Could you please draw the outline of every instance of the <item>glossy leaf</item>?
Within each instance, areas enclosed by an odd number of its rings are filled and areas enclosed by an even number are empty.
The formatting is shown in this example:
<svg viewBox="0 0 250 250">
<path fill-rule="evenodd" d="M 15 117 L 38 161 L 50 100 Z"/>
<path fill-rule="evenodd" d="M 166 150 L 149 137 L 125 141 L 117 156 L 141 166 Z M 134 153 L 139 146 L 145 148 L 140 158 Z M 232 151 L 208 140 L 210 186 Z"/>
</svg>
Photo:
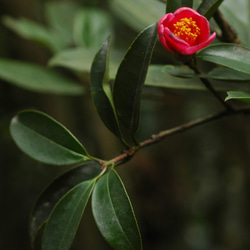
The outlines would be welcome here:
<svg viewBox="0 0 250 250">
<path fill-rule="evenodd" d="M 183 7 L 188 7 L 192 8 L 193 6 L 193 0 L 167 0 L 166 9 L 166 13 L 171 13 L 175 12 L 178 8 Z"/>
<path fill-rule="evenodd" d="M 160 1 L 144 0 L 125 0 L 127 1 L 121 0 L 110 0 L 109 2 L 112 9 L 116 16 L 122 20 L 133 29 L 137 30 L 139 32 L 147 27 L 153 23 L 157 22 L 165 13 L 165 5 L 164 3 Z"/>
<path fill-rule="evenodd" d="M 35 159 L 44 163 L 58 165 L 66 165 L 79 163 L 89 158 L 89 155 L 79 141 L 73 136 L 71 132 L 58 122 L 49 116 L 41 112 L 35 111 L 21 111 L 17 116 L 12 119 L 10 127 L 11 134 L 15 142 L 20 149 L 31 157 Z"/>
<path fill-rule="evenodd" d="M 110 37 L 102 46 L 94 59 L 91 69 L 91 92 L 94 103 L 99 115 L 103 122 L 109 130 L 119 137 L 120 137 L 119 127 L 117 121 L 115 111 L 113 105 L 113 101 L 110 87 L 109 76 L 109 57 Z"/>
<path fill-rule="evenodd" d="M 172 70 L 171 74 L 166 71 L 166 66 L 162 65 L 150 65 L 145 83 L 146 86 L 155 87 L 174 89 L 197 90 L 203 90 L 208 91 L 200 81 L 199 77 L 194 75 L 191 78 L 191 72 L 184 72 L 181 69 L 181 74 L 185 73 L 184 75 L 173 75 L 179 73 L 180 74 L 180 72 L 176 70 Z M 202 75 L 203 77 L 212 79 L 211 83 L 216 90 L 219 91 L 237 90 L 248 91 L 249 89 L 248 85 L 244 82 L 241 83 L 242 79 L 235 79 L 236 81 L 232 80 L 228 81 L 217 81 L 220 80 L 227 80 L 225 79 L 220 79 L 224 76 L 219 76 L 220 72 L 215 73 L 213 71 L 206 75 Z M 242 74 L 244 73 L 238 72 L 236 72 Z"/>
<path fill-rule="evenodd" d="M 196 57 L 205 61 L 207 61 L 222 65 L 233 69 L 242 72 L 250 74 L 250 50 L 247 48 L 243 47 L 239 45 L 227 44 L 217 44 L 208 47 L 202 50 L 196 54 Z"/>
<path fill-rule="evenodd" d="M 139 120 L 140 104 L 142 89 L 146 76 L 151 57 L 157 37 L 157 24 L 153 24 L 139 34 L 136 39 L 132 43 L 119 67 L 115 80 L 113 91 L 114 104 L 116 109 L 117 114 L 119 119 L 132 135 L 136 132 L 138 125 Z"/>
<path fill-rule="evenodd" d="M 225 100 L 226 101 L 234 99 L 237 100 L 243 101 L 249 103 L 250 103 L 250 94 L 245 92 L 235 91 L 229 91 L 228 93 L 227 91 L 227 96 Z"/>
<path fill-rule="evenodd" d="M 24 38 L 32 41 L 37 42 L 43 45 L 53 52 L 59 51 L 61 49 L 66 46 L 65 43 L 60 40 L 55 32 L 53 32 L 46 28 L 46 27 L 32 21 L 24 18 L 16 19 L 13 18 L 8 16 L 3 17 L 3 21 L 4 25 L 19 35 Z"/>
<path fill-rule="evenodd" d="M 200 14 L 204 16 L 208 19 L 210 19 L 219 7 L 224 0 L 203 0 L 201 4 L 197 10 Z"/>
<path fill-rule="evenodd" d="M 55 72 L 50 69 L 40 66 L 28 63 L 21 62 L 8 59 L 0 59 L 0 78 L 15 85 L 31 91 L 42 93 L 64 94 L 69 95 L 80 95 L 84 93 L 84 88 L 79 84 L 73 80 L 67 79 L 66 77 L 62 76 Z"/>
<path fill-rule="evenodd" d="M 218 80 L 235 81 L 249 81 L 250 79 L 250 74 L 243 73 L 229 68 L 223 67 L 217 67 L 212 70 L 206 74 L 205 73 L 201 74 L 195 74 L 193 70 L 186 66 L 181 66 L 167 65 L 163 67 L 163 71 L 169 73 L 169 74 L 177 77 L 188 78 L 205 78 Z"/>
<path fill-rule="evenodd" d="M 250 81 L 250 74 L 248 74 L 234 70 L 229 68 L 223 67 L 217 67 L 209 72 L 208 74 L 202 74 L 201 76 L 205 78 L 230 81 Z"/>
<path fill-rule="evenodd" d="M 98 162 L 94 161 L 88 161 L 79 166 L 78 166 L 66 172 L 56 179 L 50 184 L 46 188 L 41 194 L 34 205 L 30 217 L 29 228 L 30 234 L 31 244 L 34 245 L 35 239 L 38 232 L 42 226 L 47 220 L 52 210 L 61 197 L 65 195 L 68 191 L 81 182 L 95 178 L 101 171 L 101 166 Z"/>
<path fill-rule="evenodd" d="M 90 180 L 81 183 L 74 187 L 61 198 L 52 211 L 52 212 L 48 219 L 44 232 L 42 246 L 42 250 L 69 250 L 74 238 L 87 203 L 95 184 L 95 180 Z"/>
<path fill-rule="evenodd" d="M 120 178 L 117 173 L 113 170 L 112 170 L 100 178 L 97 183 L 93 193 L 92 200 L 92 208 L 94 217 L 100 231 L 106 240 L 114 249 L 121 250 L 137 250 L 142 249 L 141 239 L 138 227 L 132 207 L 130 201 L 123 184 Z"/>
<path fill-rule="evenodd" d="M 90 8 L 84 8 L 77 13 L 74 19 L 74 26 L 73 35 L 75 43 L 80 46 L 87 48 L 94 48 L 97 50 L 107 38 L 111 34 L 113 33 L 111 20 L 107 13 L 101 10 Z"/>
</svg>

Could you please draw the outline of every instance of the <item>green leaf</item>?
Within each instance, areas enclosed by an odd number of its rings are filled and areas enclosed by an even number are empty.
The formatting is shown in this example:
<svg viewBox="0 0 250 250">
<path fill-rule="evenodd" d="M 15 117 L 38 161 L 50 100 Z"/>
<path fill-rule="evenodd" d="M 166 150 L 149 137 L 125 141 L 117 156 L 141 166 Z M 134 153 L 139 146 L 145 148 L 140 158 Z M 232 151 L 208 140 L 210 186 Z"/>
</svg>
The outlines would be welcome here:
<svg viewBox="0 0 250 250">
<path fill-rule="evenodd" d="M 225 66 L 233 69 L 238 71 L 250 74 L 250 49 L 247 48 L 239 45 L 227 44 L 218 44 L 207 47 L 196 54 L 196 57 L 202 60 L 211 62 Z"/>
<path fill-rule="evenodd" d="M 69 250 L 74 238 L 87 203 L 91 194 L 95 184 L 95 180 L 90 180 L 81 183 L 74 187 L 61 198 L 52 211 L 52 212 L 45 227 L 43 238 L 42 247 L 43 250 Z"/>
<path fill-rule="evenodd" d="M 79 72 L 90 72 L 92 62 L 98 50 L 94 49 L 75 48 L 73 49 L 69 49 L 58 53 L 53 57 L 50 59 L 49 64 L 50 67 L 57 66 L 63 67 Z M 113 78 L 115 76 L 117 69 L 123 56 L 121 52 L 114 49 L 113 48 L 110 52 L 109 66 L 110 70 L 110 74 Z"/>
<path fill-rule="evenodd" d="M 55 32 L 63 43 L 67 45 L 71 45 L 73 41 L 73 32 L 74 18 L 80 7 L 75 3 L 67 1 L 57 2 L 59 1 L 47 1 L 45 5 L 45 17 L 47 22 L 51 28 L 53 32 Z"/>
<path fill-rule="evenodd" d="M 243 101 L 249 103 L 250 103 L 250 94 L 245 92 L 235 91 L 229 91 L 228 93 L 227 91 L 227 96 L 225 100 L 226 101 L 234 99 L 237 100 Z"/>
<path fill-rule="evenodd" d="M 205 73 L 201 74 L 195 74 L 193 70 L 186 66 L 181 66 L 167 65 L 163 67 L 163 72 L 166 72 L 173 76 L 185 78 L 205 78 L 218 80 L 235 81 L 249 81 L 250 79 L 250 74 L 243 73 L 229 68 L 223 67 L 217 67 L 212 70 L 206 74 Z"/>
<path fill-rule="evenodd" d="M 93 62 L 91 69 L 91 92 L 94 103 L 99 115 L 103 122 L 110 131 L 119 137 L 120 137 L 119 127 L 117 121 L 115 111 L 113 105 L 113 101 L 110 87 L 109 76 L 109 57 L 110 37 L 102 46 L 96 55 Z"/>
<path fill-rule="evenodd" d="M 68 69 L 80 72 L 90 72 L 91 65 L 94 57 L 95 57 L 96 51 L 95 49 L 74 48 L 72 49 L 68 49 L 58 53 L 53 56 L 49 61 L 48 65 L 52 67 L 54 66 L 58 66 L 68 68 Z"/>
<path fill-rule="evenodd" d="M 127 1 L 121 0 L 110 0 L 110 5 L 113 11 L 116 15 L 116 16 L 122 20 L 128 25 L 139 32 L 147 27 L 153 23 L 157 22 L 165 13 L 164 3 L 160 1 L 144 0 L 125 0 Z"/>
<path fill-rule="evenodd" d="M 30 20 L 24 19 L 26 18 L 15 19 L 11 17 L 7 16 L 3 17 L 3 22 L 5 25 L 7 27 L 22 37 L 29 40 L 37 42 L 41 44 L 46 47 L 53 52 L 54 52 L 58 51 L 66 46 L 65 43 L 60 40 L 55 32 L 53 32 L 45 27 L 41 25 Z"/>
<path fill-rule="evenodd" d="M 232 81 L 249 81 L 250 79 L 250 74 L 243 73 L 229 68 L 223 67 L 217 67 L 209 72 L 208 74 L 202 74 L 201 77 L 205 78 L 221 80 Z"/>
<path fill-rule="evenodd" d="M 119 119 L 132 135 L 136 132 L 138 125 L 139 120 L 140 104 L 142 89 L 146 76 L 156 40 L 157 38 L 157 23 L 150 26 L 139 34 L 133 42 L 127 52 L 124 58 L 119 67 L 115 80 L 113 91 L 114 104 L 116 109 L 117 114 Z"/>
<path fill-rule="evenodd" d="M 122 182 L 117 173 L 113 170 L 112 170 L 100 178 L 97 183 L 93 193 L 92 200 L 92 208 L 94 217 L 100 231 L 106 240 L 114 249 L 121 250 L 137 250 L 142 249 L 142 244 L 139 230 L 132 207 L 124 186 Z"/>
<path fill-rule="evenodd" d="M 86 8 L 79 11 L 76 15 L 74 21 L 74 31 L 73 35 L 75 43 L 80 46 L 87 48 L 93 48 L 98 49 L 107 38 L 111 34 L 113 33 L 111 20 L 107 13 L 101 10 L 95 9 Z"/>
<path fill-rule="evenodd" d="M 193 6 L 193 0 L 167 0 L 166 9 L 166 13 L 171 13 L 175 12 L 178 8 L 184 7 L 188 7 L 192 8 Z"/>
<path fill-rule="evenodd" d="M 197 10 L 200 14 L 204 16 L 208 19 L 210 19 L 219 7 L 224 0 L 204 0 L 200 5 L 198 9 Z"/>
<path fill-rule="evenodd" d="M 206 90 L 206 89 L 203 85 L 198 78 L 191 79 L 189 78 L 182 78 L 170 75 L 165 69 L 167 67 L 164 65 L 150 65 L 149 68 L 145 83 L 146 86 L 159 87 L 174 89 L 179 89 L 202 90 Z"/>
<path fill-rule="evenodd" d="M 179 77 L 188 78 L 193 77 L 197 77 L 197 76 L 192 69 L 191 69 L 187 66 L 179 66 L 169 65 L 165 65 L 167 66 L 163 66 L 162 70 L 164 71 L 162 72 L 166 72 L 170 74 L 171 75 Z"/>
<path fill-rule="evenodd" d="M 94 161 L 87 161 L 81 165 L 74 168 L 66 172 L 56 179 L 50 184 L 46 188 L 41 194 L 35 203 L 30 216 L 29 228 L 31 243 L 32 247 L 35 242 L 36 236 L 38 232 L 47 220 L 52 210 L 61 197 L 65 195 L 68 191 L 81 182 L 95 178 L 101 171 L 101 166 L 98 162 Z"/>
<path fill-rule="evenodd" d="M 10 127 L 10 131 L 13 138 L 15 142 L 20 149 L 31 157 L 35 159 L 44 163 L 55 165 L 66 165 L 79 163 L 89 158 L 89 155 L 79 141 L 73 136 L 71 132 L 58 122 L 49 116 L 41 112 L 30 110 L 32 111 L 24 111 L 20 112 L 17 116 L 12 119 Z"/>
<path fill-rule="evenodd" d="M 208 91 L 200 81 L 199 76 L 193 75 L 190 71 L 185 69 L 178 70 L 178 68 L 172 66 L 172 69 L 163 65 L 150 65 L 145 83 L 146 86 L 154 87 L 158 87 L 172 89 L 198 90 Z M 243 78 L 249 76 L 249 75 L 240 72 L 236 72 L 246 76 L 240 76 L 234 75 L 235 79 L 228 81 L 226 76 L 220 75 L 219 69 L 217 73 L 215 68 L 214 73 L 212 71 L 207 74 L 203 74 L 202 77 L 209 78 L 212 80 L 211 83 L 216 90 L 217 91 L 239 90 L 246 91 L 250 91 L 247 83 L 239 81 L 244 81 Z M 229 77 L 234 71 L 227 76 Z M 231 71 L 231 69 L 227 69 Z M 222 80 L 224 81 L 217 81 Z"/>
<path fill-rule="evenodd" d="M 61 75 L 50 69 L 40 66 L 8 59 L 0 59 L 0 78 L 17 86 L 32 91 L 43 93 L 63 94 L 70 95 L 79 95 L 83 94 L 84 88 L 80 84 Z"/>
</svg>

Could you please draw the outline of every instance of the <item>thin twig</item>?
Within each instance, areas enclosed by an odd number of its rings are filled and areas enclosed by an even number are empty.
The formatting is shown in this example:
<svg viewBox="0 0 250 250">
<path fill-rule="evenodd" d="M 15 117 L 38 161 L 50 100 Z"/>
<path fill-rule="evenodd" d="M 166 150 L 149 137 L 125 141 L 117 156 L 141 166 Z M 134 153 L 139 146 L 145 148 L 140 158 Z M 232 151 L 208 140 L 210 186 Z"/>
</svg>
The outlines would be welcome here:
<svg viewBox="0 0 250 250">
<path fill-rule="evenodd" d="M 222 105 L 227 110 L 231 112 L 233 111 L 233 108 L 229 104 L 224 101 L 218 93 L 213 87 L 208 79 L 204 78 L 200 78 L 201 81 L 204 85 L 215 97 Z M 203 73 L 202 72 L 200 69 L 198 69 L 194 61 L 192 60 L 187 63 L 187 64 L 190 68 L 194 70 L 195 73 L 199 75 Z"/>
<path fill-rule="evenodd" d="M 136 152 L 144 148 L 159 142 L 169 136 L 173 135 L 177 133 L 181 133 L 190 129 L 193 128 L 215 121 L 222 119 L 222 118 L 240 114 L 250 114 L 250 107 L 245 107 L 240 109 L 231 111 L 226 110 L 218 113 L 209 115 L 205 117 L 192 121 L 176 127 L 162 131 L 158 133 L 153 135 L 148 139 L 139 143 L 139 145 L 135 147 L 125 151 L 123 153 L 108 161 L 114 163 L 116 166 L 124 163 L 130 159 Z"/>
</svg>

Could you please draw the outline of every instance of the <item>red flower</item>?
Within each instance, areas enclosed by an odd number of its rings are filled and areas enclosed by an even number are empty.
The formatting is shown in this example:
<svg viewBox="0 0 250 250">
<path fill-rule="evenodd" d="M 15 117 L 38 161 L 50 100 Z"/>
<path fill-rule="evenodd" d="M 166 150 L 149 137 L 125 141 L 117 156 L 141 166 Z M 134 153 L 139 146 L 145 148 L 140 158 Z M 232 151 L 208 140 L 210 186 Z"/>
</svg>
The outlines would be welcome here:
<svg viewBox="0 0 250 250">
<path fill-rule="evenodd" d="M 207 46 L 215 39 L 217 33 L 213 33 L 210 37 L 210 25 L 207 19 L 194 10 L 190 8 L 186 7 L 182 7 L 177 10 L 173 13 L 169 13 L 165 15 L 159 20 L 158 25 L 158 32 L 159 38 L 163 46 L 170 51 L 185 55 L 190 55 Z"/>
</svg>

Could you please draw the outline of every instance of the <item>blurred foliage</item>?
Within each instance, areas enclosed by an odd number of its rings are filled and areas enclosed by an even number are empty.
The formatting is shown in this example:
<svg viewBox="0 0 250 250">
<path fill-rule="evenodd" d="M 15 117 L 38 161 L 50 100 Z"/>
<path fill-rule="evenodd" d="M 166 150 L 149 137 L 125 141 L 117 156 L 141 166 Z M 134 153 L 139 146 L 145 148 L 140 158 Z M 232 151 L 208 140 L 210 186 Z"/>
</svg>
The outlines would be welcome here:
<svg viewBox="0 0 250 250">
<path fill-rule="evenodd" d="M 8 83 L 10 76 L 21 81 L 23 76 L 14 69 L 10 71 L 1 67 L 2 74 L 9 72 L 8 78 L 1 76 L 0 91 L 0 120 L 1 192 L 2 204 L 1 208 L 0 249 L 29 249 L 28 224 L 30 209 L 35 199 L 45 185 L 68 168 L 56 167 L 35 162 L 24 155 L 16 148 L 8 130 L 10 120 L 20 109 L 33 108 L 49 114 L 64 124 L 85 143 L 89 153 L 104 158 L 109 158 L 118 154 L 122 146 L 103 125 L 95 112 L 89 93 L 89 77 L 86 73 L 90 67 L 95 51 L 108 33 L 101 33 L 103 26 L 95 26 L 100 37 L 93 40 L 89 21 L 83 22 L 86 9 L 90 7 L 89 16 L 95 10 L 100 11 L 98 18 L 104 15 L 109 17 L 100 23 L 110 28 L 105 30 L 112 33 L 112 45 L 115 51 L 112 61 L 115 73 L 117 61 L 140 30 L 158 20 L 165 13 L 164 4 L 157 0 L 137 1 L 102 1 L 96 0 L 72 1 L 11 0 L 2 2 L 0 13 L 3 18 L 0 27 L 0 56 L 9 60 L 24 61 L 33 68 L 36 63 L 36 70 L 41 67 L 46 76 L 56 74 L 55 80 L 62 75 L 71 82 L 76 82 L 84 91 L 83 95 L 67 95 L 68 89 L 61 93 L 50 91 L 45 93 L 35 92 L 29 87 L 25 89 Z M 249 187 L 250 180 L 249 157 L 250 144 L 248 120 L 248 116 L 230 118 L 170 137 L 165 141 L 141 152 L 123 167 L 117 169 L 124 181 L 132 201 L 143 239 L 144 249 L 199 250 L 249 249 L 250 216 Z M 142 106 L 139 138 L 146 138 L 157 131 L 183 123 L 217 110 L 219 104 L 204 91 L 186 89 L 190 82 L 190 78 L 180 89 L 170 88 L 153 88 L 150 83 L 143 91 L 144 98 Z M 227 0 L 221 5 L 221 10 L 237 31 L 243 44 L 249 47 L 249 12 L 250 6 L 247 0 L 232 1 Z M 87 206 L 82 224 L 72 247 L 73 250 L 86 249 L 111 249 L 99 234 L 91 216 L 89 206 Z M 156 52 L 152 59 L 154 63 L 172 64 L 175 60 L 171 55 L 156 44 Z M 157 67 L 153 66 L 150 70 L 158 73 L 148 75 L 148 82 L 156 83 L 155 78 L 159 78 L 158 85 L 166 75 L 161 76 Z M 76 31 L 80 29 L 88 32 L 88 39 L 79 35 Z M 17 26 L 16 20 L 21 20 L 18 35 L 13 32 Z M 178 84 L 178 79 L 168 74 L 171 83 Z M 74 62 L 81 59 L 81 52 L 86 56 L 81 65 Z M 36 29 L 36 36 L 31 37 L 28 30 Z M 38 83 L 42 84 L 44 77 L 40 75 Z M 79 12 L 75 4 L 83 7 Z M 68 60 L 67 66 L 61 63 Z M 48 5 L 54 6 L 48 10 Z M 52 68 L 48 69 L 48 63 Z M 203 66 L 208 68 L 209 64 Z M 73 69 L 74 73 L 68 70 Z"/>
</svg>

